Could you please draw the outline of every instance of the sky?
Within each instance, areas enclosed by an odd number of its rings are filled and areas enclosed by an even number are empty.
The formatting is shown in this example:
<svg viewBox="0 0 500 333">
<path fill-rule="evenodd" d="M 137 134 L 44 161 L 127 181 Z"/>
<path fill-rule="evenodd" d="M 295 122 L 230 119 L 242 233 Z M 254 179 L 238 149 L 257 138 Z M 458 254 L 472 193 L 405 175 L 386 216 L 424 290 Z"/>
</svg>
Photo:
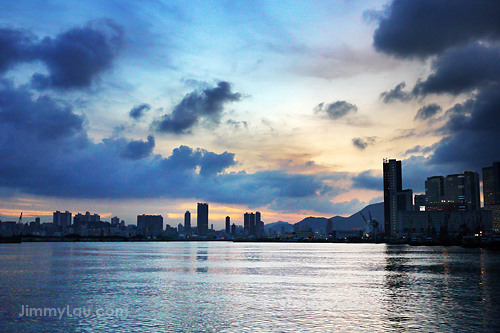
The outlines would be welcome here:
<svg viewBox="0 0 500 333">
<path fill-rule="evenodd" d="M 222 229 L 225 216 L 231 216 L 232 222 L 242 224 L 243 212 L 261 210 L 264 223 L 281 220 L 295 223 L 308 216 L 349 216 L 369 204 L 382 201 L 382 158 L 402 159 L 404 187 L 422 194 L 426 177 L 480 170 L 500 158 L 500 2 L 493 0 L 435 0 L 241 1 L 33 1 L 19 0 L 0 3 L 0 221 L 17 220 L 21 211 L 25 222 L 40 216 L 43 221 L 50 221 L 54 210 L 99 213 L 104 221 L 116 216 L 134 225 L 138 214 L 162 214 L 165 223 L 174 226 L 183 221 L 184 212 L 189 209 L 195 219 L 197 201 L 210 203 L 210 224 Z"/>
</svg>

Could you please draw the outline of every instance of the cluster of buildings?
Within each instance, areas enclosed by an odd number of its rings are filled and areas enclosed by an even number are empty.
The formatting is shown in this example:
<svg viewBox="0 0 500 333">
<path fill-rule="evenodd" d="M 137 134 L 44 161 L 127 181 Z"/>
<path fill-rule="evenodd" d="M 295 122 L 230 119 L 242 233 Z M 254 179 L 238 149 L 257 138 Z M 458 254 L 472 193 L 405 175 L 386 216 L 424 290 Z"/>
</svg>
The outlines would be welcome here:
<svg viewBox="0 0 500 333">
<path fill-rule="evenodd" d="M 116 217 L 111 218 L 111 222 L 101 221 L 99 214 L 90 214 L 88 211 L 84 214 L 79 213 L 73 216 L 71 212 L 67 211 L 57 211 L 53 213 L 52 222 L 45 223 L 41 223 L 39 216 L 33 221 L 25 223 L 21 223 L 22 213 L 18 222 L 0 222 L 0 236 L 7 237 L 19 235 L 28 235 L 46 237 L 58 237 L 70 235 L 91 236 L 101 237 L 104 236 L 129 236 L 135 234 L 136 230 L 136 226 L 125 226 L 125 222 Z"/>
<path fill-rule="evenodd" d="M 104 236 L 137 237 L 150 239 L 165 238 L 192 239 L 225 239 L 237 237 L 258 238 L 264 236 L 264 224 L 261 219 L 261 212 L 244 214 L 244 227 L 232 224 L 229 215 L 225 220 L 225 230 L 215 231 L 212 223 L 209 229 L 209 203 L 198 203 L 196 227 L 191 225 L 191 214 L 188 210 L 184 216 L 184 225 L 179 223 L 177 227 L 172 227 L 168 224 L 164 227 L 163 217 L 159 215 L 137 215 L 137 225 L 125 225 L 124 221 L 115 216 L 110 222 L 102 221 L 98 214 L 92 214 L 88 211 L 84 214 L 79 213 L 73 216 L 69 211 L 54 211 L 52 222 L 48 223 L 40 223 L 39 216 L 33 221 L 26 223 L 21 223 L 22 213 L 18 222 L 0 222 L 0 237 L 7 237 L 21 235 L 29 235 L 45 237 L 59 237 L 71 235 L 103 237 Z"/>
<path fill-rule="evenodd" d="M 402 189 L 402 172 L 401 161 L 393 159 L 384 159 L 383 163 L 384 209 L 384 216 L 385 236 L 392 239 L 406 237 L 438 237 L 477 234 L 500 231 L 500 163 L 496 162 L 490 167 L 483 168 L 483 186 L 484 208 L 481 208 L 480 185 L 480 178 L 478 173 L 474 171 L 464 171 L 463 173 L 444 176 L 431 176 L 425 182 L 425 194 L 414 195 L 411 189 Z"/>
</svg>

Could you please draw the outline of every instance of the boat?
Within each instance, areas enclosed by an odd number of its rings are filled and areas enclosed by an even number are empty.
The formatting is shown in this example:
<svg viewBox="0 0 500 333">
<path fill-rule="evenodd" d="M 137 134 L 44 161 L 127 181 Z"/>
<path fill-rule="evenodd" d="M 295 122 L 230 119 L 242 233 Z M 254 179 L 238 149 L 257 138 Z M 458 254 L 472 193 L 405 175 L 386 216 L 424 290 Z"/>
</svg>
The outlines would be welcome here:
<svg viewBox="0 0 500 333">
<path fill-rule="evenodd" d="M 500 251 L 500 234 L 490 235 L 488 242 L 486 246 L 487 250 L 494 251 Z"/>
<path fill-rule="evenodd" d="M 476 248 L 480 247 L 481 243 L 481 238 L 477 236 L 472 235 L 468 235 L 463 237 L 461 242 L 461 246 L 465 248 Z"/>
</svg>

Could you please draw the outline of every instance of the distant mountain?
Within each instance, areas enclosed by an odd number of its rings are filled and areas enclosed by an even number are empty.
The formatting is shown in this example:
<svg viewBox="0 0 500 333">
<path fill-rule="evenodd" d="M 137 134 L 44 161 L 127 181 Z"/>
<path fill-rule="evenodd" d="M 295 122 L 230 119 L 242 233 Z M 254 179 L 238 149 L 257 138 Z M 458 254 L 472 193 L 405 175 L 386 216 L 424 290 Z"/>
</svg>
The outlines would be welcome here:
<svg viewBox="0 0 500 333">
<path fill-rule="evenodd" d="M 384 221 L 384 206 L 382 201 L 381 203 L 373 204 L 367 206 L 360 211 L 348 217 L 335 216 L 331 218 L 333 223 L 333 230 L 350 230 L 354 229 L 365 228 L 366 224 L 361 215 L 362 213 L 369 220 L 369 212 L 372 217 L 381 223 Z M 319 217 L 308 217 L 294 224 L 302 230 L 307 229 L 310 227 L 316 232 L 325 232 L 327 220 L 327 218 Z"/>
<path fill-rule="evenodd" d="M 311 227 L 313 231 L 321 232 L 325 232 L 326 224 L 328 219 L 323 217 L 307 217 L 301 221 L 294 224 L 294 226 L 298 226 L 300 231 L 301 230 L 307 230 Z"/>
<path fill-rule="evenodd" d="M 266 233 L 269 234 L 270 229 L 272 232 L 281 233 L 282 231 L 282 227 L 284 232 L 293 232 L 293 225 L 287 222 L 281 221 L 277 221 L 279 222 L 268 223 L 270 224 L 265 224 L 264 228 Z"/>
</svg>

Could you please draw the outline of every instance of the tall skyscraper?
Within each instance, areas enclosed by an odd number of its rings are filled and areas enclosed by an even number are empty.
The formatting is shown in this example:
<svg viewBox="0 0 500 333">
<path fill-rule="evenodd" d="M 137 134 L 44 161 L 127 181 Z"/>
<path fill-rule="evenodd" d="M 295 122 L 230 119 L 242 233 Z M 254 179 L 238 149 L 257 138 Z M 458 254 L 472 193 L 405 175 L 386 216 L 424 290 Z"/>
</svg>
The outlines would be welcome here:
<svg viewBox="0 0 500 333">
<path fill-rule="evenodd" d="M 494 162 L 492 166 L 483 168 L 483 186 L 484 204 L 487 205 L 500 204 L 500 162 Z"/>
<path fill-rule="evenodd" d="M 332 235 L 333 231 L 333 221 L 332 219 L 328 219 L 327 221 L 326 228 L 326 234 L 328 235 Z"/>
<path fill-rule="evenodd" d="M 256 235 L 260 237 L 264 235 L 264 224 L 261 219 L 261 214 L 258 210 L 255 214 L 255 221 Z"/>
<path fill-rule="evenodd" d="M 446 177 L 438 176 L 427 178 L 425 183 L 426 191 L 426 210 L 447 210 L 476 211 L 480 209 L 480 201 L 479 176 L 477 172 L 471 171 L 464 171 L 463 173 L 447 175 Z"/>
<path fill-rule="evenodd" d="M 413 191 L 410 189 L 406 189 L 397 193 L 397 211 L 412 211 L 413 209 Z"/>
<path fill-rule="evenodd" d="M 396 231 L 397 193 L 402 190 L 402 174 L 401 161 L 393 159 L 384 159 L 383 164 L 384 186 L 384 213 L 385 235 L 390 237 L 396 235 Z"/>
<path fill-rule="evenodd" d="M 245 235 L 250 235 L 250 215 L 247 211 L 244 215 L 244 231 Z"/>
<path fill-rule="evenodd" d="M 55 226 L 68 227 L 72 224 L 71 223 L 72 213 L 68 211 L 63 212 L 57 211 L 53 213 L 53 223 Z"/>
<path fill-rule="evenodd" d="M 225 230 L 226 234 L 230 234 L 230 216 L 226 216 L 225 221 Z"/>
<path fill-rule="evenodd" d="M 448 204 L 453 204 L 457 205 L 459 210 L 466 211 L 480 210 L 479 180 L 479 175 L 473 171 L 465 171 L 461 174 L 447 175 L 444 179 L 444 202 Z"/>
<path fill-rule="evenodd" d="M 197 225 L 198 235 L 201 236 L 207 236 L 208 234 L 208 203 L 198 203 L 197 208 Z"/>
<path fill-rule="evenodd" d="M 452 175 L 447 175 L 444 179 L 444 202 L 450 204 L 456 204 L 459 206 L 459 210 L 465 210 L 465 206 L 464 183 L 464 174 L 454 174 Z"/>
<path fill-rule="evenodd" d="M 479 173 L 472 171 L 464 171 L 464 192 L 466 211 L 475 211 L 480 210 L 481 206 L 480 205 L 480 188 Z"/>
<path fill-rule="evenodd" d="M 189 235 L 191 232 L 191 215 L 189 211 L 186 211 L 184 217 L 184 227 L 186 235 Z"/>
<path fill-rule="evenodd" d="M 484 206 L 485 210 L 488 210 L 492 212 L 492 229 L 497 232 L 500 231 L 500 163 L 494 161 L 493 166 L 483 168 L 483 186 Z"/>
<path fill-rule="evenodd" d="M 252 213 L 250 213 L 250 219 L 249 223 L 250 227 L 250 235 L 256 236 L 256 224 L 255 215 L 252 211 Z"/>
<path fill-rule="evenodd" d="M 428 204 L 439 204 L 443 200 L 444 194 L 444 176 L 434 176 L 428 178 L 425 182 L 425 191 L 426 199 Z"/>
</svg>

